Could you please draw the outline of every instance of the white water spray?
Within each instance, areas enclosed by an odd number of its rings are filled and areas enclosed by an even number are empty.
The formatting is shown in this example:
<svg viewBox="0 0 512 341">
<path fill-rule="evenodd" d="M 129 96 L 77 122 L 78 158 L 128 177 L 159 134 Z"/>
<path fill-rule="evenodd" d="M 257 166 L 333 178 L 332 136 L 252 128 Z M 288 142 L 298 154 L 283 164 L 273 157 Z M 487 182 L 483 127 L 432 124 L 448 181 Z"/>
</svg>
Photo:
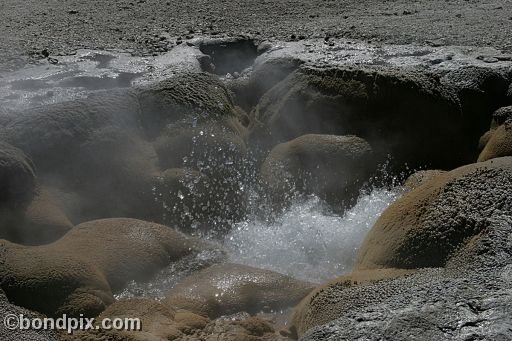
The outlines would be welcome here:
<svg viewBox="0 0 512 341">
<path fill-rule="evenodd" d="M 386 208 L 399 196 L 401 191 L 397 188 L 392 189 L 380 188 L 362 194 L 355 205 L 342 216 L 327 214 L 323 203 L 316 197 L 311 197 L 305 200 L 295 202 L 276 222 L 270 223 L 250 219 L 236 225 L 232 231 L 225 237 L 224 244 L 229 254 L 230 261 L 275 271 L 300 279 L 319 283 L 333 277 L 341 275 L 350 271 L 354 264 L 357 251 L 366 235 L 382 212 Z"/>
</svg>

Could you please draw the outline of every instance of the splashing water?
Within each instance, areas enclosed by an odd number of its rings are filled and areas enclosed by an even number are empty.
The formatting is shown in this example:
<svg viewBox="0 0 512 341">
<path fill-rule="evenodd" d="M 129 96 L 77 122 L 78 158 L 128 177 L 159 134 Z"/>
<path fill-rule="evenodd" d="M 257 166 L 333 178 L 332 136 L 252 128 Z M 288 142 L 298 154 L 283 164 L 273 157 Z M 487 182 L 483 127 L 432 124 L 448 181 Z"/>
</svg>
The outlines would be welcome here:
<svg viewBox="0 0 512 341">
<path fill-rule="evenodd" d="M 229 254 L 229 261 L 275 271 L 300 279 L 318 283 L 339 275 L 349 272 L 354 264 L 357 251 L 367 233 L 384 209 L 400 196 L 401 191 L 398 187 L 391 189 L 383 188 L 364 193 L 359 197 L 357 204 L 342 216 L 329 215 L 321 201 L 316 197 L 311 197 L 305 200 L 297 201 L 277 221 L 270 223 L 252 219 L 237 224 L 224 240 L 224 244 Z"/>
<path fill-rule="evenodd" d="M 236 224 L 222 242 L 228 253 L 227 261 L 275 271 L 303 280 L 320 283 L 328 279 L 349 272 L 353 267 L 357 251 L 366 235 L 382 212 L 386 208 L 399 197 L 402 191 L 400 187 L 378 188 L 361 194 L 356 204 L 342 216 L 328 214 L 326 207 L 318 197 L 312 196 L 302 200 L 297 199 L 291 207 L 273 223 L 264 222 L 254 218 Z M 121 292 L 117 293 L 116 298 L 147 297 L 163 299 L 171 288 L 183 278 L 194 272 L 226 259 L 224 252 L 220 251 L 209 251 L 187 257 L 166 267 L 148 282 L 132 282 Z"/>
<path fill-rule="evenodd" d="M 159 272 L 150 281 L 138 282 L 133 280 L 129 282 L 123 290 L 113 295 L 117 300 L 122 299 L 126 299 L 136 297 L 142 297 L 155 298 L 162 301 L 166 296 L 169 290 L 175 286 L 179 281 L 195 272 L 199 271 L 210 266 L 225 261 L 225 256 L 221 249 L 217 250 L 213 249 L 204 251 L 184 257 L 176 262 L 172 262 L 166 267 Z"/>
</svg>

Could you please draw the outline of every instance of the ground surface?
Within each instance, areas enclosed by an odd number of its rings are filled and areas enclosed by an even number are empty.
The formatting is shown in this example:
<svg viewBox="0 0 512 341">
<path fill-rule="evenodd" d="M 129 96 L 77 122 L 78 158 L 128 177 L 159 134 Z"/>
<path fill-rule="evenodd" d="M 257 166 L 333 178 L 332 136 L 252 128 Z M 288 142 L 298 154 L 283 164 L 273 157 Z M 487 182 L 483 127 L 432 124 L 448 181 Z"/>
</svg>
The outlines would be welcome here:
<svg viewBox="0 0 512 341">
<path fill-rule="evenodd" d="M 274 39 L 286 40 L 303 37 L 343 37 L 403 44 L 414 42 L 432 44 L 490 46 L 508 51 L 512 50 L 512 2 L 507 0 L 367 0 L 363 1 L 347 0 L 325 0 L 321 1 L 301 0 L 188 0 L 184 1 L 148 0 L 115 0 L 89 1 L 67 0 L 1 0 L 0 5 L 0 71 L 19 67 L 33 58 L 42 58 L 51 55 L 68 54 L 80 48 L 107 49 L 114 48 L 133 49 L 135 53 L 150 54 L 165 51 L 176 44 L 176 37 L 186 38 L 191 35 L 234 34 L 247 33 L 263 39 Z"/>
</svg>

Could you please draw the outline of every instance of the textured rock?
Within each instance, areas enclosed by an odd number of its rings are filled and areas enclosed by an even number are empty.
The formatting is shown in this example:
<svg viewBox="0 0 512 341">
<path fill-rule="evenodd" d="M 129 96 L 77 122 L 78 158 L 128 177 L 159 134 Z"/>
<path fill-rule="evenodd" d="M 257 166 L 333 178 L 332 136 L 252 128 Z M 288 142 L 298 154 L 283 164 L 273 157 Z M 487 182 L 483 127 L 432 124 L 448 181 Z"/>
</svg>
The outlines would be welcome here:
<svg viewBox="0 0 512 341">
<path fill-rule="evenodd" d="M 147 135 L 151 138 L 159 136 L 163 129 L 171 124 L 186 123 L 189 127 L 194 124 L 226 117 L 238 117 L 229 92 L 215 76 L 204 73 L 184 73 L 158 83 L 138 89 L 137 94 L 141 110 L 141 123 Z"/>
<path fill-rule="evenodd" d="M 424 183 L 445 172 L 446 171 L 436 170 L 422 170 L 414 173 L 409 176 L 406 180 L 404 184 L 404 187 L 406 191 L 410 191 L 418 187 Z"/>
<path fill-rule="evenodd" d="M 175 311 L 163 305 L 157 301 L 149 299 L 131 299 L 117 301 L 111 305 L 102 313 L 97 317 L 96 322 L 98 329 L 84 332 L 77 332 L 64 338 L 65 341 L 78 340 L 87 340 L 91 341 L 110 340 L 148 341 L 167 340 L 174 340 L 179 336 L 183 335 L 177 327 L 174 321 Z M 111 320 L 118 319 L 140 319 L 140 330 L 106 330 L 101 328 L 98 322 L 107 318 Z"/>
<path fill-rule="evenodd" d="M 480 138 L 479 143 L 479 150 L 482 151 L 498 127 L 504 124 L 508 121 L 512 120 L 512 106 L 503 107 L 498 109 L 493 113 L 489 130 L 483 134 Z"/>
<path fill-rule="evenodd" d="M 512 120 L 499 126 L 493 130 L 488 140 L 478 158 L 478 162 L 484 161 L 495 158 L 506 156 L 512 156 Z"/>
<path fill-rule="evenodd" d="M 182 337 L 180 341 L 208 340 L 243 341 L 273 341 L 282 340 L 283 338 L 276 334 L 270 322 L 256 317 L 252 317 L 247 314 L 234 314 L 211 321 L 202 329 L 196 331 L 189 336 Z"/>
<path fill-rule="evenodd" d="M 383 158 L 390 152 L 398 164 L 406 162 L 413 167 L 424 164 L 426 159 L 431 162 L 431 166 L 444 168 L 471 162 L 475 157 L 474 145 L 482 131 L 475 134 L 466 120 L 461 114 L 458 99 L 449 88 L 442 85 L 437 77 L 417 70 L 370 67 L 354 68 L 345 67 L 326 69 L 304 67 L 294 72 L 265 94 L 252 113 L 253 119 L 257 122 L 251 136 L 253 140 L 261 142 L 269 148 L 277 143 L 289 140 L 308 133 L 344 135 L 352 134 L 363 138 L 371 144 L 377 155 Z"/>
<path fill-rule="evenodd" d="M 492 158 L 512 155 L 511 135 L 512 117 L 512 106 L 508 106 L 500 108 L 493 113 L 490 129 L 480 138 L 479 146 L 481 150 L 478 161 L 485 161 Z"/>
<path fill-rule="evenodd" d="M 234 340 L 247 341 L 251 340 L 260 341 L 279 340 L 269 322 L 256 317 L 251 317 L 247 314 L 237 314 L 211 321 L 207 318 L 184 310 L 177 311 L 155 300 L 137 298 L 139 299 L 120 300 L 111 305 L 101 314 L 97 317 L 96 321 L 106 318 L 111 319 L 128 319 L 139 318 L 142 328 L 138 330 L 105 330 L 101 328 L 92 331 L 78 332 L 63 338 L 63 341 L 88 340 L 92 341 L 109 340 L 130 341 L 191 340 Z"/>
<path fill-rule="evenodd" d="M 0 209 L 7 209 L 11 210 L 25 207 L 32 199 L 35 191 L 35 170 L 32 162 L 21 150 L 1 141 L 0 144 Z"/>
<path fill-rule="evenodd" d="M 14 320 L 3 320 L 11 315 L 18 317 L 22 315 L 26 318 L 30 319 L 37 318 L 45 318 L 45 316 L 14 305 L 9 302 L 1 289 L 0 290 L 0 315 L 2 318 L 2 323 L 0 323 L 0 339 L 3 341 L 16 341 L 20 340 L 33 341 L 52 341 L 57 340 L 57 336 L 55 332 L 50 330 L 35 330 L 29 329 L 22 330 L 19 328 L 8 328 L 8 326 L 13 326 Z M 10 323 L 8 325 L 4 324 L 8 322 Z"/>
<path fill-rule="evenodd" d="M 357 197 L 359 189 L 369 177 L 375 166 L 372 149 L 366 141 L 356 136 L 344 136 L 309 134 L 297 138 L 291 141 L 277 145 L 271 152 L 261 167 L 260 176 L 263 183 L 265 194 L 270 196 L 272 201 L 270 205 L 274 210 L 282 207 L 284 203 L 298 193 L 307 194 L 315 194 L 328 202 L 338 209 L 346 207 Z"/>
<path fill-rule="evenodd" d="M 494 112 L 492 116 L 491 129 L 495 128 L 507 122 L 512 120 L 512 106 L 506 106 L 498 109 Z"/>
<path fill-rule="evenodd" d="M 151 189 L 152 181 L 159 173 L 156 154 L 151 144 L 133 132 L 121 131 L 113 127 L 92 133 L 89 140 L 81 145 L 80 152 L 73 165 L 74 169 L 63 177 L 70 180 L 62 187 L 73 190 L 79 194 L 81 200 L 80 205 L 80 213 L 82 217 L 73 218 L 79 221 L 89 220 L 100 217 L 121 217 L 125 216 L 142 219 L 146 210 L 150 209 L 154 199 Z"/>
<path fill-rule="evenodd" d="M 80 199 L 72 213 L 76 214 L 69 217 L 73 222 L 80 222 L 100 217 L 114 216 L 134 216 L 135 207 L 140 206 L 142 202 L 150 202 L 150 191 L 151 175 L 157 171 L 156 165 L 157 159 L 152 146 L 141 138 L 137 127 L 139 119 L 139 107 L 137 99 L 130 90 L 114 90 L 97 93 L 85 99 L 59 103 L 44 107 L 32 108 L 20 113 L 3 128 L 0 133 L 4 138 L 20 148 L 32 157 L 37 168 L 40 179 L 43 184 L 58 188 L 62 191 L 77 193 Z"/>
<path fill-rule="evenodd" d="M 485 129 L 494 110 L 505 104 L 506 100 L 506 93 L 510 82 L 506 73 L 501 70 L 494 70 L 489 68 L 473 66 L 468 66 L 456 69 L 449 72 L 441 78 L 441 83 L 450 88 L 456 93 L 461 105 L 463 115 L 469 126 L 469 133 L 473 136 L 482 134 Z"/>
<path fill-rule="evenodd" d="M 299 67 L 303 62 L 298 59 L 292 57 L 286 58 L 266 58 L 263 56 L 256 60 L 249 78 L 236 79 L 226 83 L 228 88 L 234 92 L 236 103 L 246 110 L 249 110 L 256 105 L 260 98 L 270 89 Z"/>
<path fill-rule="evenodd" d="M 6 212 L 7 217 L 2 218 L 7 222 L 3 229 L 1 236 L 6 239 L 12 242 L 27 245 L 38 245 L 50 243 L 60 238 L 74 226 L 65 214 L 60 208 L 50 192 L 45 188 L 38 188 L 36 195 L 30 204 L 23 210 Z"/>
<path fill-rule="evenodd" d="M 362 271 L 339 277 L 324 284 L 316 288 L 306 297 L 305 297 L 295 309 L 290 321 L 290 331 L 295 337 L 301 336 L 308 330 L 313 327 L 321 325 L 349 313 L 354 306 L 354 300 L 345 300 L 341 299 L 346 291 L 350 291 L 355 287 L 359 289 L 376 281 L 399 277 L 414 272 L 410 270 L 388 269 L 377 269 L 373 270 Z M 368 303 L 361 299 L 361 301 L 357 302 L 358 306 Z M 369 302 L 371 302 L 371 296 Z"/>
<path fill-rule="evenodd" d="M 483 163 L 471 164 L 439 175 L 406 194 L 395 202 L 381 215 L 363 243 L 358 258 L 357 269 L 386 268 L 415 268 L 443 266 L 453 253 L 484 229 L 488 220 L 497 210 L 509 213 L 512 212 L 512 200 L 509 194 L 512 189 L 512 157 L 494 159 Z"/>
<path fill-rule="evenodd" d="M 325 312 L 339 310 L 338 318 L 323 325 L 312 328 L 302 336 L 301 340 L 340 340 L 344 339 L 389 340 L 424 340 L 427 334 L 429 339 L 444 340 L 465 340 L 469 339 L 486 340 L 507 340 L 512 338 L 511 328 L 512 320 L 510 316 L 512 304 L 510 292 L 511 274 L 512 269 L 509 237 L 512 224 L 510 212 L 495 212 L 494 218 L 489 219 L 487 229 L 449 261 L 445 269 L 424 269 L 405 277 L 345 288 L 332 289 L 322 295 Z"/>
<path fill-rule="evenodd" d="M 64 234 L 72 225 L 62 212 L 53 205 L 45 193 L 37 193 L 36 184 L 36 177 L 33 162 L 21 150 L 1 141 L 0 143 L 0 216 L 0 237 L 15 242 L 30 244 L 39 244 L 51 242 Z"/>
<path fill-rule="evenodd" d="M 0 283 L 10 300 L 16 304 L 51 315 L 59 315 L 63 313 L 74 315 L 96 316 L 113 302 L 112 292 L 120 290 L 130 280 L 144 280 L 171 262 L 192 253 L 209 247 L 204 243 L 187 237 L 166 226 L 133 219 L 118 218 L 92 221 L 78 225 L 59 240 L 51 244 L 41 246 L 27 247 L 2 241 L 0 245 L 0 271 L 3 275 Z"/>
<path fill-rule="evenodd" d="M 31 157 L 40 173 L 49 172 L 53 174 L 58 174 L 68 170 L 72 166 L 80 152 L 81 145 L 90 140 L 92 134 L 108 127 L 115 127 L 119 130 L 130 129 L 136 126 L 139 113 L 139 107 L 137 99 L 130 91 L 122 90 L 112 90 L 98 93 L 90 96 L 86 99 L 64 102 L 48 106 L 32 108 L 17 114 L 0 132 L 6 141 L 21 149 Z"/>
<path fill-rule="evenodd" d="M 212 318 L 240 312 L 256 313 L 263 310 L 282 309 L 292 306 L 299 301 L 312 289 L 312 285 L 271 271 L 258 269 L 246 266 L 226 263 L 212 266 L 188 277 L 179 282 L 174 288 L 170 290 L 165 301 L 167 305 L 179 309 L 183 309 Z"/>
<path fill-rule="evenodd" d="M 233 196 L 233 188 L 238 187 L 239 174 L 243 164 L 240 160 L 245 154 L 245 128 L 239 123 L 244 113 L 233 105 L 230 93 L 217 78 L 209 74 L 183 72 L 163 81 L 137 88 L 96 92 L 87 98 L 34 108 L 15 114 L 5 114 L 5 123 L 0 129 L 0 138 L 16 146 L 33 158 L 41 183 L 64 193 L 71 193 L 76 197 L 72 204 L 66 203 L 65 213 L 74 224 L 100 218 L 113 217 L 128 217 L 163 222 L 159 204 L 155 202 L 153 186 L 160 176 L 162 171 L 171 168 L 188 167 L 206 174 L 219 185 L 214 189 L 226 197 Z M 198 138 L 200 132 L 211 135 Z M 233 177 L 230 187 L 224 184 Z M 223 221 L 234 217 L 224 217 Z"/>
</svg>

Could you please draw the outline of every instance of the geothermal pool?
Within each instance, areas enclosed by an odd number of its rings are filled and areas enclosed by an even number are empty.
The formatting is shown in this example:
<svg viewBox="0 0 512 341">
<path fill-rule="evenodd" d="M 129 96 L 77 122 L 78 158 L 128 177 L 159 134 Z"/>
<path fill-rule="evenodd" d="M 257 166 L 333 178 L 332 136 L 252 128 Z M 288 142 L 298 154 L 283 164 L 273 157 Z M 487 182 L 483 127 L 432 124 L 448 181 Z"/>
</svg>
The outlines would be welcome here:
<svg viewBox="0 0 512 341">
<path fill-rule="evenodd" d="M 163 298 L 168 290 L 182 278 L 198 269 L 203 268 L 221 260 L 271 270 L 310 282 L 321 283 L 328 279 L 350 272 L 360 245 L 381 212 L 401 194 L 401 187 L 396 184 L 400 181 L 386 180 L 393 185 L 371 185 L 361 191 L 356 204 L 341 215 L 332 213 L 321 199 L 313 195 L 294 198 L 288 208 L 276 215 L 264 215 L 258 206 L 261 201 L 250 197 L 249 214 L 243 221 L 232 224 L 227 234 L 214 236 L 202 235 L 203 239 L 219 244 L 226 254 L 210 251 L 187 257 L 163 269 L 151 281 L 144 283 L 131 282 L 123 292 L 117 294 L 116 298 L 140 296 Z M 99 90 L 147 83 L 170 76 L 176 72 L 193 64 L 196 52 L 190 46 L 176 49 L 164 56 L 153 58 L 132 57 L 126 54 L 115 52 L 81 50 L 74 56 L 61 57 L 58 64 L 46 64 L 33 66 L 5 75 L 0 83 L 0 95 L 6 108 L 21 109 L 37 105 L 44 105 L 85 96 L 92 90 Z M 246 166 L 249 177 L 256 175 L 254 163 L 249 162 Z M 244 181 L 240 175 L 240 186 L 255 186 L 254 180 Z M 157 192 L 154 200 L 159 200 Z M 202 170 L 198 164 L 193 166 Z M 178 191 L 177 196 L 184 195 Z"/>
</svg>

